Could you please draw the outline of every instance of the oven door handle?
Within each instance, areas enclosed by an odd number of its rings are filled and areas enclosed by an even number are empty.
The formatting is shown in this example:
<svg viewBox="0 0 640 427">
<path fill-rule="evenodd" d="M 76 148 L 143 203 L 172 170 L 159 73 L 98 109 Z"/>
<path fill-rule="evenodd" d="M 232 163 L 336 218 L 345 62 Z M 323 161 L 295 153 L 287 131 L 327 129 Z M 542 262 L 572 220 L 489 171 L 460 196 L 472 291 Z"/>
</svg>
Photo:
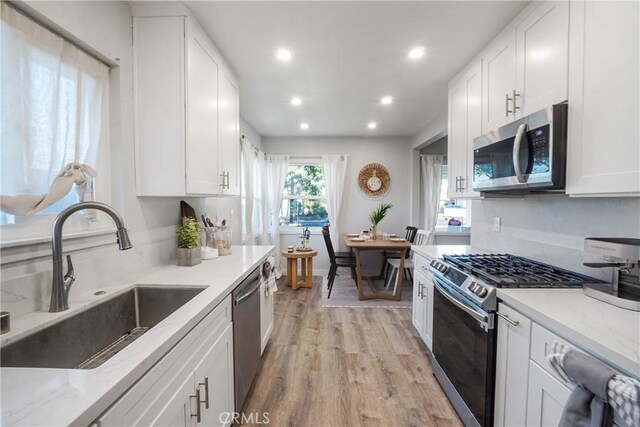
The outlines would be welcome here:
<svg viewBox="0 0 640 427">
<path fill-rule="evenodd" d="M 434 278 L 434 283 L 435 287 L 440 293 L 444 297 L 457 307 L 475 319 L 480 322 L 487 323 L 489 319 L 486 315 L 472 309 L 457 300 L 450 295 L 442 285 L 438 283 L 438 280 Z"/>
<path fill-rule="evenodd" d="M 526 181 L 521 169 L 519 155 L 520 157 L 520 149 L 523 136 L 526 130 L 527 123 L 522 123 L 518 128 L 516 133 L 513 147 L 512 158 L 515 173 L 519 183 L 525 183 Z"/>
</svg>

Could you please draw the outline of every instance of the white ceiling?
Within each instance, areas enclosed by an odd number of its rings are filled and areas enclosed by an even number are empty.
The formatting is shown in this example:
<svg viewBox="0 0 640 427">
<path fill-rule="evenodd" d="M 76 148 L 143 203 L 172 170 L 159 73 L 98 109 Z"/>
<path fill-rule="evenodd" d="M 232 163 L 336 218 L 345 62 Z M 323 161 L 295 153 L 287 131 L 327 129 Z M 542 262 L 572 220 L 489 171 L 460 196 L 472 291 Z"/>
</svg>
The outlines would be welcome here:
<svg viewBox="0 0 640 427">
<path fill-rule="evenodd" d="M 346 136 L 379 135 L 410 136 L 415 134 L 431 120 L 446 110 L 447 82 L 525 6 L 527 2 L 511 1 L 479 2 L 475 1 L 391 2 L 192 2 L 186 3 L 238 75 L 240 82 L 241 115 L 263 136 L 317 135 Z M 412 46 L 424 46 L 426 54 L 422 59 L 413 62 L 406 56 Z M 293 57 L 287 64 L 277 60 L 274 54 L 280 46 L 292 50 Z M 393 95 L 393 104 L 385 106 L 378 102 L 383 95 Z M 289 103 L 293 96 L 300 96 L 304 103 L 296 108 Z M 379 128 L 372 130 L 366 128 L 369 121 L 376 121 Z M 299 128 L 301 122 L 309 122 L 309 129 L 304 131 Z"/>
</svg>

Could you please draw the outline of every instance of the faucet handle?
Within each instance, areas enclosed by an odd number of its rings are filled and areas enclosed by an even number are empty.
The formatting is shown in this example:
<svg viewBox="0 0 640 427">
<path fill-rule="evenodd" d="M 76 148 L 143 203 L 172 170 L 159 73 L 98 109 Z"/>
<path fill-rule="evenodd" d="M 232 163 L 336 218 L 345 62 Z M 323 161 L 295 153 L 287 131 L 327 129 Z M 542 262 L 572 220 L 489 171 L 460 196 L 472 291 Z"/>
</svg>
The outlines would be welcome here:
<svg viewBox="0 0 640 427">
<path fill-rule="evenodd" d="M 70 255 L 66 255 L 67 265 L 67 272 L 64 277 L 65 281 L 69 281 L 72 283 L 76 278 L 74 269 L 72 261 Z"/>
</svg>

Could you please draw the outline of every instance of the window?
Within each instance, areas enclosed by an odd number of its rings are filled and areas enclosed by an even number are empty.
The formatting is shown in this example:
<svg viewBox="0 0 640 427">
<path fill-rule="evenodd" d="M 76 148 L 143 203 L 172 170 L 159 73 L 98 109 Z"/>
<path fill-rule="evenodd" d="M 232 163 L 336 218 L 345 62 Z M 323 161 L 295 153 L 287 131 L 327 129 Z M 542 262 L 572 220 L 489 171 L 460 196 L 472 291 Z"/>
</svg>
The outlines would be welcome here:
<svg viewBox="0 0 640 427">
<path fill-rule="evenodd" d="M 1 151 L 0 194 L 7 196 L 23 195 L 40 196 L 50 193 L 51 185 L 67 164 L 74 163 L 85 164 L 98 172 L 98 178 L 89 185 L 89 192 L 95 190 L 94 198 L 109 202 L 109 162 L 107 138 L 108 108 L 107 90 L 109 67 L 58 35 L 48 30 L 3 2 L 0 26 L 2 45 L 1 95 L 2 99 L 0 153 Z M 56 202 L 34 214 L 20 215 L 0 212 L 0 224 L 2 228 L 2 242 L 48 236 L 52 220 L 56 213 L 79 200 L 79 191 L 64 188 Z M 92 225 L 76 216 L 65 229 L 72 232 L 95 230 L 100 223 Z"/>
<path fill-rule="evenodd" d="M 466 200 L 459 200 L 449 199 L 447 195 L 448 189 L 448 166 L 444 163 L 442 170 L 442 178 L 439 205 L 438 219 L 436 227 L 436 231 L 468 231 L 470 226 L 470 210 Z"/>
<path fill-rule="evenodd" d="M 289 165 L 285 185 L 280 215 L 280 225 L 284 227 L 321 227 L 327 223 L 328 219 L 326 208 L 326 198 L 323 168 L 321 164 L 306 163 L 308 164 L 295 164 Z"/>
</svg>

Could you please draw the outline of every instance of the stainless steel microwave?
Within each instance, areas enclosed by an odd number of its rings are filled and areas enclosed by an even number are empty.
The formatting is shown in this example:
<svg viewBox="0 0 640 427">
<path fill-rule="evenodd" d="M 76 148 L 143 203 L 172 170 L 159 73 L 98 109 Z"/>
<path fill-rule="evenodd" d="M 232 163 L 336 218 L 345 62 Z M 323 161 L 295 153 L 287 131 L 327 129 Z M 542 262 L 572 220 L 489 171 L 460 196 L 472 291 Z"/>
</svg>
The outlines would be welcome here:
<svg viewBox="0 0 640 427">
<path fill-rule="evenodd" d="M 567 103 L 562 103 L 536 112 L 474 139 L 473 174 L 473 190 L 483 192 L 516 192 L 562 190 L 565 186 L 567 126 Z"/>
</svg>

